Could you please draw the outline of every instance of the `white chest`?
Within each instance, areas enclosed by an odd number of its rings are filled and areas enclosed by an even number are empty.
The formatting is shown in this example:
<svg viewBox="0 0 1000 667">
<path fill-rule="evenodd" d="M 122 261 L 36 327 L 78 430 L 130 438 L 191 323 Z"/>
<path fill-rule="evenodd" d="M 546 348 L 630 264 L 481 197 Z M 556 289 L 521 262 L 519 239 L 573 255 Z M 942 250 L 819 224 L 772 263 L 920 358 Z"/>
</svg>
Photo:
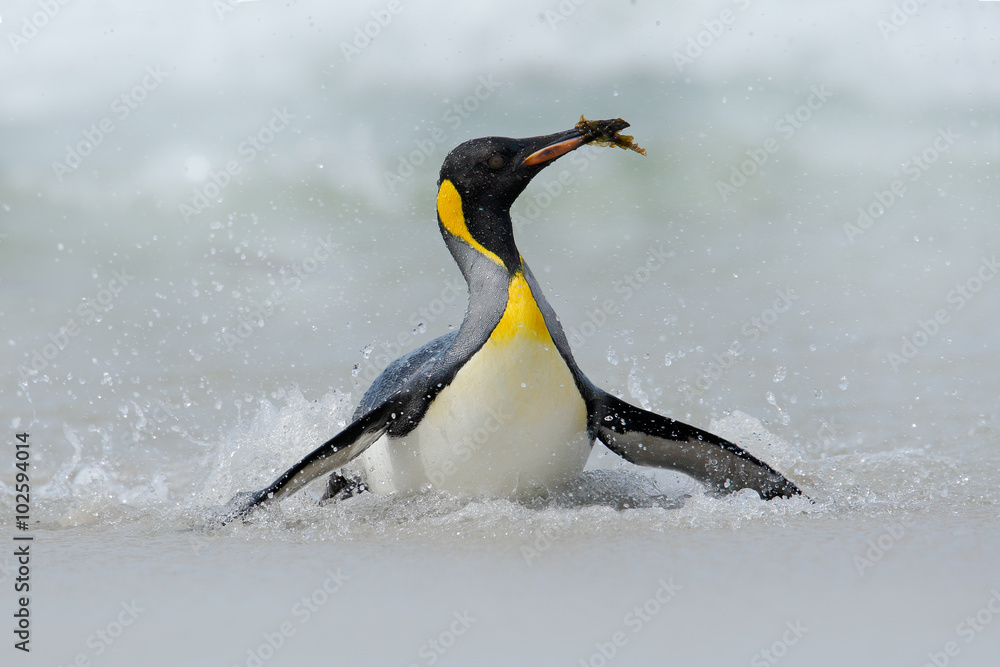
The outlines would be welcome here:
<svg viewBox="0 0 1000 667">
<path fill-rule="evenodd" d="M 378 493 L 415 492 L 431 488 L 453 492 L 499 496 L 531 494 L 540 486 L 550 488 L 575 477 L 582 471 L 593 444 L 587 435 L 587 416 L 585 404 L 566 364 L 537 318 L 518 313 L 516 321 L 501 322 L 493 336 L 459 371 L 452 382 L 433 401 L 419 425 L 404 438 L 382 438 L 365 452 L 363 463 L 370 489 Z M 538 310 L 531 299 L 526 307 Z"/>
</svg>

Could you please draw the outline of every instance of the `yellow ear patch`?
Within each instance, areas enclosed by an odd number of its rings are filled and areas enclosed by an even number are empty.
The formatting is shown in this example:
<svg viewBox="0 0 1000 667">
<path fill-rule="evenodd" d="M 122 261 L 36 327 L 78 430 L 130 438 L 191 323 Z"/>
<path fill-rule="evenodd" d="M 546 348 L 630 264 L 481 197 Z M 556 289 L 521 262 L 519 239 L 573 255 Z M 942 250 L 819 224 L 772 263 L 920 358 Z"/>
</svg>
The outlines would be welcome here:
<svg viewBox="0 0 1000 667">
<path fill-rule="evenodd" d="M 511 279 L 508 286 L 508 301 L 502 318 L 490 336 L 490 341 L 500 343 L 507 342 L 520 335 L 529 335 L 534 337 L 544 344 L 551 345 L 552 341 L 541 312 L 522 273 L 518 271 Z"/>
<path fill-rule="evenodd" d="M 440 187 L 437 199 L 437 208 L 439 219 L 447 231 L 454 236 L 463 240 L 480 253 L 488 257 L 502 267 L 504 266 L 502 260 L 494 253 L 487 249 L 472 237 L 466 225 L 462 207 L 461 196 L 454 185 L 450 180 L 444 180 Z"/>
</svg>

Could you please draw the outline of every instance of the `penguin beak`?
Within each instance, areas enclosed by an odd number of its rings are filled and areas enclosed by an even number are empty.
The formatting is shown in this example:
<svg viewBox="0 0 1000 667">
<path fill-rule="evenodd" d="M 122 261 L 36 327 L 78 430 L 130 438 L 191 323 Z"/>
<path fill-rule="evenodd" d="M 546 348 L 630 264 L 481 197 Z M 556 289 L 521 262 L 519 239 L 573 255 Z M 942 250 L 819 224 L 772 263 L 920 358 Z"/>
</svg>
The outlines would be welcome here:
<svg viewBox="0 0 1000 667">
<path fill-rule="evenodd" d="M 525 152 L 529 153 L 518 167 L 546 166 L 550 162 L 586 143 L 594 142 L 598 145 L 607 146 L 613 145 L 645 155 L 647 151 L 633 142 L 633 137 L 619 134 L 623 129 L 630 127 L 629 123 L 620 118 L 595 121 L 588 120 L 582 116 L 574 129 L 554 134 L 523 140 L 526 145 Z"/>
<path fill-rule="evenodd" d="M 521 166 L 531 166 L 542 165 L 555 159 L 579 147 L 589 140 L 579 129 L 575 129 L 527 140 L 529 146 L 539 146 L 522 161 Z"/>
</svg>

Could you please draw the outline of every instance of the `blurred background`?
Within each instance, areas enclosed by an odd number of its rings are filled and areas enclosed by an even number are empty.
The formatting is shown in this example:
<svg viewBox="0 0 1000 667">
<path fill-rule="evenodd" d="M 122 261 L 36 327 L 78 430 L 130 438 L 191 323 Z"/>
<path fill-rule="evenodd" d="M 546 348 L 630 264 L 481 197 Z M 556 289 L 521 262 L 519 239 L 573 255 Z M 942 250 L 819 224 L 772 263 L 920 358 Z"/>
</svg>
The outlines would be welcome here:
<svg viewBox="0 0 1000 667">
<path fill-rule="evenodd" d="M 446 152 L 466 139 L 490 135 L 525 137 L 571 128 L 579 118 L 624 118 L 648 155 L 588 146 L 545 169 L 514 207 L 518 244 L 570 336 L 579 365 L 597 384 L 645 407 L 753 444 L 821 501 L 810 520 L 798 510 L 704 499 L 673 514 L 661 508 L 594 517 L 587 509 L 544 515 L 485 503 L 474 517 L 437 505 L 397 523 L 385 505 L 313 521 L 308 532 L 238 532 L 240 549 L 293 539 L 314 550 L 335 528 L 365 556 L 381 552 L 386 533 L 441 568 L 417 537 L 435 536 L 461 552 L 463 528 L 494 550 L 522 558 L 509 530 L 532 543 L 554 525 L 595 523 L 598 540 L 579 534 L 565 559 L 612 564 L 600 541 L 626 529 L 628 562 L 647 569 L 680 534 L 697 546 L 672 557 L 748 608 L 778 587 L 796 610 L 828 608 L 829 644 L 819 637 L 788 664 L 826 664 L 850 635 L 836 577 L 812 599 L 781 578 L 791 569 L 804 583 L 827 579 L 831 561 L 847 567 L 843 580 L 859 583 L 852 559 L 899 517 L 929 517 L 898 577 L 857 595 L 872 604 L 862 628 L 896 614 L 872 652 L 916 663 L 945 644 L 964 610 L 975 611 L 1000 581 L 995 561 L 1000 380 L 995 368 L 1000 309 L 998 205 L 1000 2 L 666 2 L 575 0 L 463 5 L 421 2 L 145 2 L 17 0 L 3 6 L 0 30 L 0 425 L 32 436 L 34 516 L 68 554 L 49 563 L 65 613 L 44 625 L 73 639 L 63 652 L 47 639 L 51 660 L 70 662 L 92 630 L 72 614 L 91 598 L 70 592 L 81 543 L 109 562 L 94 578 L 101 583 L 136 561 L 169 561 L 146 538 L 176 529 L 170 517 L 264 483 L 344 424 L 363 391 L 390 359 L 458 326 L 465 309 L 464 284 L 437 231 L 434 209 L 436 175 Z M 751 623 L 725 648 L 692 629 L 670 639 L 687 665 L 747 662 L 795 617 L 766 605 L 758 635 Z M 568 645 L 533 639 L 529 655 L 576 665 L 617 621 L 582 628 L 569 603 L 560 620 L 583 634 Z M 769 575 L 756 584 L 713 579 L 705 565 L 719 549 L 732 550 Z M 947 610 L 905 583 L 946 571 L 958 552 L 971 560 L 963 578 L 937 581 L 956 598 Z M 230 651 L 205 634 L 200 655 L 248 664 L 241 637 Z M 458 597 L 495 566 L 465 564 L 449 581 Z M 542 606 L 569 595 L 558 577 L 530 584 Z M 663 639 L 645 635 L 622 664 L 663 655 Z M 133 558 L 116 562 L 107 530 L 135 539 Z M 781 526 L 798 521 L 814 542 L 804 557 Z M 13 472 L 2 465 L 2 516 L 14 516 Z M 962 655 L 969 665 L 996 647 L 994 629 Z M 944 552 L 932 546 L 958 515 L 965 517 L 957 537 Z M 319 636 L 271 663 L 316 657 Z M 374 587 L 368 603 L 388 606 L 405 588 Z M 134 636 L 111 661 L 142 655 L 150 640 Z M 145 575 L 114 587 L 107 618 Z M 371 574 L 405 577 L 414 563 L 390 561 Z M 485 588 L 508 616 L 517 606 L 496 583 Z M 788 541 L 791 565 L 754 546 Z M 687 493 L 700 493 L 678 476 L 657 474 L 656 482 Z M 230 562 L 221 557 L 191 567 L 196 581 Z M 597 594 L 576 581 L 565 585 L 612 605 L 616 584 Z M 166 609 L 178 603 L 166 585 L 146 592 Z M 417 653 L 388 643 L 386 656 L 403 664 Z M 363 643 L 340 646 L 350 656 L 378 641 L 359 628 Z M 676 607 L 677 621 L 702 618 L 696 609 Z M 878 605 L 893 597 L 908 611 Z M 616 466 L 597 452 L 594 467 Z M 216 599 L 218 613 L 241 613 Z M 259 576 L 253 559 L 242 575 Z"/>
<path fill-rule="evenodd" d="M 502 9 L 252 2 L 178 5 L 171 9 L 107 2 L 59 7 L 51 19 L 37 3 L 13 4 L 4 16 L 0 214 L 3 228 L 4 408 L 30 418 L 20 381 L 27 380 L 35 411 L 64 416 L 63 398 L 104 425 L 121 403 L 191 403 L 186 429 L 213 428 L 233 414 L 233 401 L 294 383 L 310 392 L 363 390 L 379 365 L 363 354 L 414 330 L 408 349 L 431 339 L 462 319 L 464 296 L 422 315 L 458 275 L 436 231 L 433 203 L 439 162 L 456 143 L 483 135 L 530 136 L 570 127 L 580 117 L 625 117 L 648 157 L 607 150 L 556 163 L 518 203 L 519 243 L 568 328 L 581 326 L 606 298 L 628 301 L 577 348 L 583 367 L 612 387 L 641 383 L 660 409 L 713 415 L 736 408 L 774 418 L 796 396 L 790 419 L 822 392 L 825 412 L 862 432 L 890 414 L 915 420 L 918 396 L 943 404 L 983 400 L 981 412 L 997 407 L 995 375 L 975 373 L 958 385 L 944 369 L 987 345 L 997 297 L 989 284 L 909 361 L 894 368 L 886 357 L 947 303 L 947 292 L 973 275 L 995 239 L 997 126 L 996 9 L 991 3 L 935 3 L 908 14 L 894 5 L 723 3 L 685 7 L 648 3 L 510 3 Z M 671 260 L 627 300 L 620 284 L 661 245 Z M 748 322 L 768 309 L 780 289 L 794 291 L 793 307 L 765 331 Z M 734 344 L 744 349 L 736 371 L 705 377 Z M 545 183 L 569 171 L 568 197 L 547 197 Z M 880 211 L 879 192 L 894 198 L 885 213 L 858 228 L 862 210 Z M 124 271 L 127 286 L 98 303 L 115 271 Z M 81 327 L 65 346 L 59 333 L 72 317 Z"/>
</svg>

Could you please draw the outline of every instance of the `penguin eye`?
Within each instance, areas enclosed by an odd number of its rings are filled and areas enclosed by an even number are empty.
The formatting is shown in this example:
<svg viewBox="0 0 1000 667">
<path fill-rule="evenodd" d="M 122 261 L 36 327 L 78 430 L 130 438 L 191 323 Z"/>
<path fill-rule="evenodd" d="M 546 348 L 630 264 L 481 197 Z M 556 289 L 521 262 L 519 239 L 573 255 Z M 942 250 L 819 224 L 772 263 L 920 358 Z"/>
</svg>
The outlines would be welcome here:
<svg viewBox="0 0 1000 667">
<path fill-rule="evenodd" d="M 487 161 L 487 165 L 492 169 L 498 169 L 504 166 L 505 160 L 502 156 L 498 155 L 492 155 Z"/>
</svg>

